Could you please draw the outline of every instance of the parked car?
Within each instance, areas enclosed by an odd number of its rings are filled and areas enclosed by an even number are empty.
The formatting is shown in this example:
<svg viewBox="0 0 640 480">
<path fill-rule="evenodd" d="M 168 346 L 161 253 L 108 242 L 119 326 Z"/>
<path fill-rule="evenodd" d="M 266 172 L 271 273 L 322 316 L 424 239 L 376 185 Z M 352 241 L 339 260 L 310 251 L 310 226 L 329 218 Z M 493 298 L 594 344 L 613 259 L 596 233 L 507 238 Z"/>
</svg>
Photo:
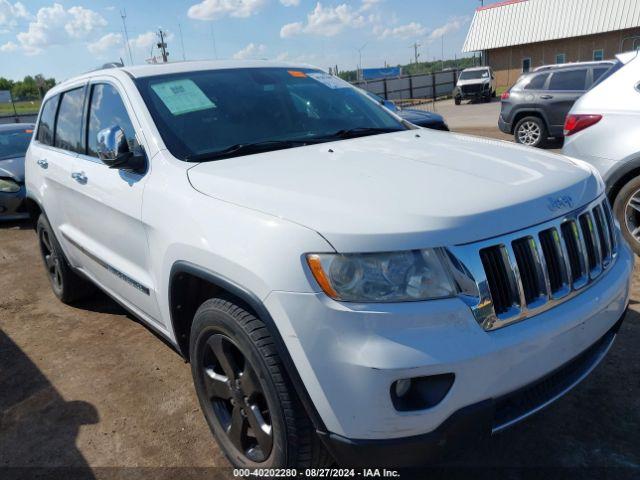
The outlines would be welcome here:
<svg viewBox="0 0 640 480">
<path fill-rule="evenodd" d="M 24 203 L 25 196 L 24 177 L 24 156 L 32 136 L 34 126 L 30 124 L 9 124 L 0 126 L 0 221 L 24 219 L 29 216 Z"/>
<path fill-rule="evenodd" d="M 332 464 L 403 466 L 426 462 L 462 440 L 479 441 L 520 421 L 562 396 L 591 372 L 611 347 L 628 303 L 633 257 L 612 219 L 601 178 L 585 163 L 511 144 L 417 128 L 374 104 L 351 85 L 312 67 L 286 63 L 229 61 L 175 63 L 114 68 L 92 72 L 56 85 L 46 94 L 26 160 L 29 209 L 37 218 L 39 246 L 53 291 L 62 302 L 75 302 L 96 284 L 175 347 L 191 364 L 195 389 L 206 419 L 223 452 L 235 467 L 300 467 Z"/>
<path fill-rule="evenodd" d="M 636 254 L 640 255 L 640 57 L 636 51 L 618 56 L 617 62 L 597 84 L 577 101 L 567 117 L 564 129 L 565 139 L 563 154 L 581 159 L 591 164 L 600 172 L 606 183 L 607 193 L 612 204 L 615 216 L 622 227 L 623 235 L 630 244 Z"/>
<path fill-rule="evenodd" d="M 494 73 L 490 67 L 474 67 L 465 69 L 460 74 L 453 92 L 454 101 L 456 105 L 460 105 L 463 100 L 471 99 L 472 100 L 482 100 L 488 103 L 496 94 L 496 81 Z"/>
<path fill-rule="evenodd" d="M 436 113 L 432 112 L 415 109 L 411 109 L 399 108 L 393 101 L 387 100 L 380 96 L 368 91 L 362 90 L 362 92 L 381 105 L 387 108 L 405 120 L 415 125 L 426 128 L 445 131 L 449 131 L 449 128 L 442 116 Z"/>
<path fill-rule="evenodd" d="M 524 74 L 518 80 L 514 86 L 501 95 L 501 110 L 498 123 L 499 128 L 503 133 L 514 134 L 515 142 L 534 147 L 544 147 L 550 137 L 562 137 L 565 118 L 575 101 L 603 75 L 611 68 L 611 62 L 588 62 L 554 66 L 547 66 L 540 70 Z"/>
</svg>

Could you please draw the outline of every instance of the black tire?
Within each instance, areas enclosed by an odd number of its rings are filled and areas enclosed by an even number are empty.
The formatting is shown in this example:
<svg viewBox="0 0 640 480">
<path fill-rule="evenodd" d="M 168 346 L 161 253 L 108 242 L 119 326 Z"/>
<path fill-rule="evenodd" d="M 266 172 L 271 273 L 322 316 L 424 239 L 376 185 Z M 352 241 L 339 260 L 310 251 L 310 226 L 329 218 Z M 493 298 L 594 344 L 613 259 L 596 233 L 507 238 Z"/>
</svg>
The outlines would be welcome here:
<svg viewBox="0 0 640 480">
<path fill-rule="evenodd" d="M 540 117 L 534 116 L 527 116 L 518 121 L 514 129 L 514 138 L 517 143 L 533 147 L 537 147 L 540 148 L 546 146 L 548 139 L 548 131 L 545 122 Z"/>
<path fill-rule="evenodd" d="M 495 90 L 493 90 L 492 94 L 492 98 L 495 98 L 493 99 L 497 98 L 497 91 Z"/>
<path fill-rule="evenodd" d="M 618 193 L 614 201 L 613 208 L 613 213 L 620 224 L 622 233 L 625 238 L 636 255 L 640 255 L 640 232 L 635 229 L 640 228 L 640 177 L 635 177 L 624 185 Z M 636 236 L 632 233 L 636 230 Z"/>
<path fill-rule="evenodd" d="M 195 389 L 207 422 L 220 447 L 232 465 L 237 468 L 300 468 L 328 466 L 333 462 L 317 435 L 286 373 L 271 336 L 265 324 L 245 308 L 225 298 L 213 298 L 203 303 L 195 314 L 190 336 L 190 357 Z M 262 425 L 260 439 L 254 433 L 253 425 Z M 242 427 L 234 428 L 234 418 L 243 423 Z M 234 435 L 239 430 L 241 435 Z"/>
<path fill-rule="evenodd" d="M 88 296 L 95 292 L 95 286 L 87 280 L 75 273 L 69 264 L 56 238 L 52 228 L 45 215 L 41 214 L 37 221 L 36 228 L 40 250 L 43 261 L 53 292 L 59 300 L 66 304 L 71 304 Z"/>
<path fill-rule="evenodd" d="M 460 105 L 461 103 L 461 98 L 459 97 L 455 97 L 454 100 L 455 105 Z"/>
</svg>

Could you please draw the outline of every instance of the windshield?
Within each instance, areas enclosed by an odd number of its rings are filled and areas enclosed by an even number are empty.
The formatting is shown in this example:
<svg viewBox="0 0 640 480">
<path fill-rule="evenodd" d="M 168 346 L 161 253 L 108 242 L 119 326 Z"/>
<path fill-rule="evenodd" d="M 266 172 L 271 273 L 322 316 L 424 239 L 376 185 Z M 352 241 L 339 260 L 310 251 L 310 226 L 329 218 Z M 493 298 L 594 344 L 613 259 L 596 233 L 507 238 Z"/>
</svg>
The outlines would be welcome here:
<svg viewBox="0 0 640 480">
<path fill-rule="evenodd" d="M 365 97 L 348 83 L 318 70 L 308 69 L 262 68 L 211 70 L 141 78 L 135 81 L 167 147 L 175 157 L 183 160 L 206 159 L 207 154 L 226 152 L 240 155 L 246 153 L 246 146 L 261 144 L 263 151 L 300 146 L 309 143 L 349 138 L 345 131 L 358 136 L 408 129 L 384 109 Z"/>
<path fill-rule="evenodd" d="M 489 78 L 489 71 L 487 70 L 477 70 L 473 71 L 465 71 L 461 72 L 459 79 L 462 80 L 467 80 L 484 79 Z"/>
<path fill-rule="evenodd" d="M 33 131 L 32 129 L 26 129 L 20 129 L 5 131 L 0 131 L 0 159 L 3 159 L 24 156 L 28 147 Z"/>
</svg>

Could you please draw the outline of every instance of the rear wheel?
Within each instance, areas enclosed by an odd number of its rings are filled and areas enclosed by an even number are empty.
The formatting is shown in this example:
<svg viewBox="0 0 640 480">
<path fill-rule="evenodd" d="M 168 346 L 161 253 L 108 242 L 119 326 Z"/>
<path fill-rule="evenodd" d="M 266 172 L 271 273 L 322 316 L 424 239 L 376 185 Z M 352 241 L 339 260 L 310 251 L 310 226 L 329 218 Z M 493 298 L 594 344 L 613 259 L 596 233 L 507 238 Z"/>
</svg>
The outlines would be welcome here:
<svg viewBox="0 0 640 480">
<path fill-rule="evenodd" d="M 614 214 L 621 226 L 622 233 L 636 255 L 640 255 L 640 177 L 636 177 L 622 187 L 615 199 L 613 208 Z"/>
<path fill-rule="evenodd" d="M 81 277 L 73 271 L 65 257 L 61 248 L 45 215 L 41 214 L 37 221 L 36 227 L 41 255 L 45 266 L 52 289 L 57 298 L 64 303 L 69 304 L 73 303 L 95 292 L 95 287 L 88 281 Z"/>
<path fill-rule="evenodd" d="M 525 145 L 533 147 L 543 147 L 546 143 L 548 136 L 547 128 L 544 122 L 540 117 L 529 116 L 521 119 L 517 124 L 514 130 L 514 137 L 516 142 Z"/>
<path fill-rule="evenodd" d="M 330 458 L 316 434 L 285 372 L 268 329 L 258 318 L 241 306 L 222 298 L 214 298 L 203 303 L 196 313 L 191 331 L 190 352 L 193 379 L 203 413 L 222 450 L 235 468 L 301 468 L 330 465 Z"/>
</svg>

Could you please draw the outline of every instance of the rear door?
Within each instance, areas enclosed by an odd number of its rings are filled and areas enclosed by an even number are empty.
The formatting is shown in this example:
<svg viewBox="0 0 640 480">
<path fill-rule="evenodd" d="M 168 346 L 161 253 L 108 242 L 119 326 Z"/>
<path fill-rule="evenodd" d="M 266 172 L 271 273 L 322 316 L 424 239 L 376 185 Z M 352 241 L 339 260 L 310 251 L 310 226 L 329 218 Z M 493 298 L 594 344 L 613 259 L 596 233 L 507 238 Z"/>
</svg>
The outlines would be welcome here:
<svg viewBox="0 0 640 480">
<path fill-rule="evenodd" d="M 550 131 L 551 135 L 560 135 L 562 132 L 566 116 L 577 99 L 585 92 L 589 77 L 589 69 L 584 67 L 573 69 L 563 69 L 552 72 L 548 84 L 547 91 L 540 98 L 550 124 Z"/>
<path fill-rule="evenodd" d="M 64 238 L 63 231 L 69 228 L 73 182 L 72 175 L 74 162 L 81 147 L 82 115 L 85 99 L 86 87 L 83 83 L 47 100 L 43 108 L 36 136 L 29 154 L 27 173 L 32 172 L 39 178 L 34 184 L 39 190 L 38 195 L 45 213 L 68 259 L 74 265 L 78 264 L 77 250 Z"/>
<path fill-rule="evenodd" d="M 107 167 L 98 157 L 98 131 L 118 125 L 124 131 L 131 149 L 139 142 L 144 146 L 141 127 L 121 84 L 116 79 L 108 78 L 93 80 L 88 90 L 88 101 L 85 113 L 86 121 L 83 137 L 85 141 L 85 150 L 75 159 L 73 173 L 75 178 L 73 207 L 68 237 L 83 253 L 82 265 L 89 275 L 116 297 L 143 317 L 154 321 L 159 318 L 153 279 L 150 274 L 146 228 L 141 222 L 142 197 L 149 170 L 141 174 Z"/>
</svg>

